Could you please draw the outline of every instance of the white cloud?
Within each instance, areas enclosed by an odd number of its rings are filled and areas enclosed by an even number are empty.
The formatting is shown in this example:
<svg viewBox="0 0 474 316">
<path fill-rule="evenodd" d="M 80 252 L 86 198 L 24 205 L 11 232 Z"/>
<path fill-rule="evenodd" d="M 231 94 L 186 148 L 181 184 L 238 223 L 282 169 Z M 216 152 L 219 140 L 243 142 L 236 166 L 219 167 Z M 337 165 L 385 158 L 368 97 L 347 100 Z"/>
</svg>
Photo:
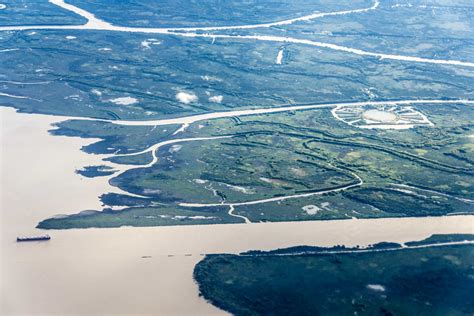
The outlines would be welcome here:
<svg viewBox="0 0 474 316">
<path fill-rule="evenodd" d="M 283 57 L 284 49 L 282 48 L 281 47 L 277 55 L 275 63 L 279 65 L 281 65 L 283 60 Z"/>
<path fill-rule="evenodd" d="M 162 191 L 158 189 L 144 189 L 143 192 L 145 194 L 160 194 Z"/>
<path fill-rule="evenodd" d="M 369 289 L 376 291 L 384 292 L 386 290 L 384 286 L 377 284 L 368 284 L 367 287 Z"/>
<path fill-rule="evenodd" d="M 138 100 L 136 98 L 130 97 L 120 97 L 118 98 L 117 98 L 109 100 L 109 101 L 119 105 L 129 105 L 133 104 L 138 103 Z"/>
<path fill-rule="evenodd" d="M 217 95 L 215 96 L 209 97 L 209 101 L 212 102 L 217 103 L 221 103 L 223 100 L 223 96 L 221 95 Z"/>
<path fill-rule="evenodd" d="M 98 96 L 102 96 L 102 92 L 101 91 L 96 89 L 92 89 L 91 92 L 92 93 Z"/>
<path fill-rule="evenodd" d="M 141 46 L 147 49 L 149 49 L 151 48 L 150 45 L 160 45 L 162 42 L 156 39 L 147 39 L 149 40 L 145 40 L 141 42 Z"/>
<path fill-rule="evenodd" d="M 180 102 L 186 104 L 188 104 L 199 101 L 198 100 L 198 98 L 194 93 L 180 92 L 176 94 L 176 99 Z"/>
<path fill-rule="evenodd" d="M 201 79 L 205 80 L 206 81 L 223 81 L 220 78 L 212 76 L 205 75 L 200 77 L 202 78 Z"/>
</svg>

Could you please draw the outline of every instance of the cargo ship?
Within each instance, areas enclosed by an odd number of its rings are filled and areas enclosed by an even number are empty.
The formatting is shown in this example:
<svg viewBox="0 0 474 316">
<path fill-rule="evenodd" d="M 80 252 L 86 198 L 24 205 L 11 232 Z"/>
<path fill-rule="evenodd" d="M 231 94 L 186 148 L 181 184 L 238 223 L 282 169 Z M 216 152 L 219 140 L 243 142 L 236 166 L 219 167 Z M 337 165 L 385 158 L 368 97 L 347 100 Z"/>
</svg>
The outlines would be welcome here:
<svg viewBox="0 0 474 316">
<path fill-rule="evenodd" d="M 48 235 L 42 235 L 44 236 L 39 236 L 21 237 L 17 237 L 17 242 L 37 241 L 46 241 L 51 239 L 52 238 Z"/>
</svg>

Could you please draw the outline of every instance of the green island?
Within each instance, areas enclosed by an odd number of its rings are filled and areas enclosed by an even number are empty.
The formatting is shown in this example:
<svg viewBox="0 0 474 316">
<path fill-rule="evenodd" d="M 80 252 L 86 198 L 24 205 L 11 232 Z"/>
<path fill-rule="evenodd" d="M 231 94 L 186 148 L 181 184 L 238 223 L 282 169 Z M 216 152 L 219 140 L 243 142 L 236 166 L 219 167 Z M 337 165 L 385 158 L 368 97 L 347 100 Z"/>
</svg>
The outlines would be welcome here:
<svg viewBox="0 0 474 316">
<path fill-rule="evenodd" d="M 28 1 L 9 1 L 1 6 L 0 23 L 3 27 L 0 52 L 3 67 L 0 79 L 0 106 L 12 107 L 21 112 L 65 117 L 50 131 L 52 135 L 87 138 L 97 140 L 81 149 L 92 155 L 105 155 L 91 166 L 77 166 L 78 176 L 106 179 L 115 189 L 98 193 L 104 205 L 95 210 L 44 219 L 37 227 L 48 229 L 321 220 L 360 218 L 440 216 L 472 213 L 474 202 L 474 149 L 473 30 L 469 25 L 473 7 L 462 0 L 428 10 L 426 1 L 416 0 L 411 6 L 399 5 L 390 0 L 299 1 L 219 2 L 162 1 L 158 4 L 148 0 L 120 1 L 38 1 L 25 6 Z M 178 30 L 159 31 L 159 27 L 185 27 Z M 91 17 L 98 28 L 84 27 Z M 205 115 L 203 119 L 187 121 L 188 116 Z M 386 21 L 401 21 L 404 27 Z M 186 4 L 189 10 L 176 10 Z M 120 14 L 126 6 L 128 15 Z"/>
<path fill-rule="evenodd" d="M 472 263 L 474 259 L 474 235 L 434 235 L 424 241 L 408 243 L 402 245 L 394 243 L 381 243 L 365 248 L 347 248 L 343 246 L 328 248 L 303 246 L 266 252 L 260 251 L 253 251 L 237 255 L 227 254 L 208 255 L 195 267 L 194 276 L 202 296 L 212 304 L 235 315 L 439 315 L 472 315 L 474 311 L 472 296 L 474 289 L 473 268 Z"/>
<path fill-rule="evenodd" d="M 474 116 L 474 108 L 461 104 L 428 104 L 417 105 L 417 109 L 430 117 L 433 127 L 419 126 L 403 130 L 379 129 L 366 129 L 346 124 L 332 117 L 333 107 L 304 111 L 216 119 L 193 123 L 183 132 L 174 135 L 172 126 L 155 126 L 152 135 L 148 126 L 119 126 L 108 123 L 69 121 L 59 124 L 53 134 L 64 135 L 79 133 L 83 137 L 102 138 L 98 142 L 83 149 L 92 153 L 110 154 L 105 160 L 127 165 L 126 170 L 113 175 L 109 183 L 123 190 L 124 194 L 106 193 L 100 197 L 105 206 L 102 212 L 88 212 L 64 217 L 45 219 L 38 227 L 47 229 L 228 223 L 319 220 L 363 218 L 438 216 L 473 213 L 474 201 L 474 144 L 468 135 L 474 131 L 474 126 L 470 117 Z M 117 136 L 119 132 L 124 135 L 134 135 L 134 141 Z M 457 117 L 454 108 L 469 115 Z M 154 144 L 170 142 L 153 149 Z M 153 151 L 157 161 L 152 162 Z M 200 220 L 188 220 L 196 216 Z"/>
</svg>

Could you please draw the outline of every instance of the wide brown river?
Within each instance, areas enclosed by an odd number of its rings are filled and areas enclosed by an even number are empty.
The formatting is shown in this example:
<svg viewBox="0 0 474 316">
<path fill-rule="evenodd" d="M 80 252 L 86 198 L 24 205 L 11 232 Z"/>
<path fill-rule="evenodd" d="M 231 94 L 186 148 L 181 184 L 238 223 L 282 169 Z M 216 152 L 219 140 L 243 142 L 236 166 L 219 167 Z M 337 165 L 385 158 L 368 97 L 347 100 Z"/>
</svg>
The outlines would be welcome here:
<svg viewBox="0 0 474 316">
<path fill-rule="evenodd" d="M 84 154 L 80 149 L 92 140 L 51 136 L 46 132 L 58 118 L 40 115 L 19 114 L 10 109 L 0 107 L 0 148 L 1 290 L 1 315 L 117 315 L 210 315 L 224 313 L 198 297 L 198 289 L 192 278 L 193 266 L 207 253 L 235 253 L 252 249 L 266 250 L 303 244 L 326 246 L 344 244 L 348 246 L 365 245 L 382 241 L 402 242 L 423 239 L 434 233 L 474 233 L 474 217 L 470 216 L 300 222 L 144 228 L 97 229 L 49 231 L 52 241 L 17 244 L 14 239 L 19 235 L 44 234 L 33 227 L 41 220 L 60 213 L 74 213 L 87 209 L 100 209 L 99 194 L 113 190 L 107 183 L 107 178 L 84 178 L 74 173 L 75 169 L 99 163 L 101 156 Z"/>
</svg>

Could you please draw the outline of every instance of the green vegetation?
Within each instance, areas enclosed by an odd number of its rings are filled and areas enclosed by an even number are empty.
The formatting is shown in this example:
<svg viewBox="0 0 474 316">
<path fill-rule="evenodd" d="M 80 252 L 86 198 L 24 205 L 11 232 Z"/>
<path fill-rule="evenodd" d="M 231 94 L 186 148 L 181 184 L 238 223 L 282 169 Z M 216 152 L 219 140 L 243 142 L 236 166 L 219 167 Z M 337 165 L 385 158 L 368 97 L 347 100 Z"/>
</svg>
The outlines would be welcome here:
<svg viewBox="0 0 474 316">
<path fill-rule="evenodd" d="M 468 244 L 408 249 L 396 244 L 382 243 L 365 250 L 340 247 L 326 249 L 317 247 L 300 247 L 268 252 L 252 252 L 239 255 L 209 255 L 195 267 L 194 275 L 202 296 L 216 306 L 235 315 L 352 315 L 356 314 L 369 315 L 471 315 L 474 311 L 474 304 L 471 298 L 474 287 L 472 262 L 474 258 L 474 245 Z M 434 236 L 424 242 L 424 244 L 447 240 L 473 240 L 473 235 Z"/>
<path fill-rule="evenodd" d="M 184 209 L 177 207 L 172 208 L 160 206 L 155 206 L 151 207 L 132 208 L 122 211 L 115 211 L 108 209 L 100 212 L 92 211 L 86 211 L 72 216 L 51 218 L 41 221 L 37 227 L 44 229 L 59 229 L 82 228 L 94 227 L 103 228 L 130 226 L 136 226 L 140 227 L 153 226 L 192 225 L 232 223 L 238 223 L 240 220 L 227 214 L 227 210 L 222 208 L 218 208 L 191 210 Z"/>
<path fill-rule="evenodd" d="M 56 128 L 49 132 L 54 135 L 69 136 L 78 136 L 84 138 L 102 139 L 99 141 L 91 144 L 81 149 L 87 153 L 98 154 L 110 154 L 112 153 L 120 155 L 143 150 L 157 142 L 168 138 L 180 127 L 176 125 L 158 126 L 130 126 L 118 125 L 106 122 L 98 121 L 70 120 L 56 124 Z M 121 160 L 126 157 L 120 157 Z M 119 160 L 119 157 L 114 158 Z"/>
<path fill-rule="evenodd" d="M 126 142 L 124 138 L 105 138 L 103 146 L 93 145 L 100 152 L 102 147 L 132 153 L 165 139 L 232 135 L 232 138 L 178 143 L 164 146 L 157 151 L 158 160 L 152 167 L 144 168 L 139 165 L 150 162 L 150 152 L 133 156 L 113 156 L 107 159 L 112 162 L 137 164 L 137 166 L 112 179 L 110 183 L 128 192 L 140 195 L 143 199 L 128 199 L 126 204 L 120 204 L 124 198 L 111 195 L 103 202 L 110 206 L 126 205 L 129 209 L 111 214 L 99 213 L 87 222 L 92 227 L 111 220 L 110 226 L 118 225 L 112 215 L 121 217 L 120 213 L 133 214 L 156 202 L 176 211 L 200 211 L 200 209 L 180 207 L 177 203 L 240 203 L 278 197 L 329 191 L 325 193 L 265 203 L 234 206 L 234 214 L 243 215 L 253 222 L 266 221 L 287 221 L 416 216 L 439 216 L 473 212 L 474 196 L 474 171 L 472 138 L 467 136 L 474 133 L 474 126 L 470 118 L 474 110 L 468 105 L 418 105 L 417 109 L 427 114 L 434 123 L 435 127 L 419 127 L 408 130 L 363 130 L 334 120 L 329 109 L 219 119 L 195 123 L 184 132 L 174 136 L 168 136 L 164 126 L 151 133 L 148 127 L 122 127 L 110 129 L 114 125 L 90 122 L 83 127 L 66 122 L 57 132 L 64 133 L 74 128 L 77 132 L 96 125 L 95 132 L 88 135 L 107 135 L 106 132 L 128 134 L 134 130 L 133 143 Z M 454 119 L 450 110 L 462 111 L 468 115 Z M 67 227 L 74 226 L 75 218 L 68 218 Z M 55 223 L 59 228 L 66 219 L 58 219 Z M 232 222 L 243 222 L 238 218 L 232 218 Z M 336 191 L 349 185 L 350 189 Z M 85 222 L 81 217 L 81 228 Z M 187 224 L 182 221 L 172 223 Z"/>
<path fill-rule="evenodd" d="M 103 194 L 104 212 L 54 219 L 55 227 L 92 227 L 99 226 L 188 224 L 196 221 L 141 221 L 140 212 L 159 206 L 174 214 L 204 211 L 197 208 L 183 207 L 178 203 L 235 203 L 233 213 L 254 221 L 285 221 L 414 216 L 442 216 L 455 213 L 472 214 L 474 201 L 474 107 L 469 104 L 397 104 L 399 115 L 408 106 L 416 113 L 414 120 L 426 117 L 434 126 L 417 126 L 408 130 L 363 129 L 335 118 L 329 108 L 211 120 L 196 122 L 180 133 L 174 134 L 181 126 L 125 126 L 99 121 L 83 121 L 81 117 L 112 120 L 156 120 L 213 112 L 268 107 L 364 101 L 443 99 L 474 99 L 472 67 L 383 59 L 309 45 L 237 38 L 206 38 L 156 34 L 84 30 L 55 29 L 1 32 L 1 67 L 0 103 L 24 112 L 60 115 L 78 118 L 58 124 L 51 134 L 100 139 L 82 149 L 90 154 L 107 154 L 107 165 L 124 164 L 137 166 L 111 179 L 110 183 L 135 196 Z M 474 55 L 473 32 L 468 23 L 473 6 L 461 0 L 431 7 L 421 0 L 406 6 L 389 0 L 381 2 L 375 10 L 342 15 L 330 15 L 316 19 L 268 28 L 210 31 L 217 34 L 289 36 L 367 50 L 374 53 L 397 54 L 435 59 L 470 61 Z M 313 13 L 368 8 L 374 4 L 372 0 L 342 1 L 262 1 L 230 2 L 214 1 L 186 2 L 189 10 L 176 11 L 184 1 L 162 1 L 158 4 L 142 0 L 120 2 L 67 0 L 113 24 L 146 27 L 231 25 L 274 21 Z M 26 4 L 25 0 L 4 0 L 5 7 L 0 13 L 0 24 L 80 24 L 84 18 L 46 2 Z M 150 151 L 134 155 L 162 141 L 224 135 L 234 138 L 180 143 L 159 148 L 155 165 L 145 166 L 154 159 Z M 111 170 L 97 172 L 97 166 L 78 166 L 85 175 L 111 174 Z M 313 195 L 259 204 L 249 202 L 303 194 Z M 242 222 L 243 218 L 224 215 L 219 222 Z M 109 207 L 127 206 L 121 211 L 108 212 Z M 387 21 L 403 21 L 405 28 Z M 177 96 L 187 92 L 189 101 Z"/>
<path fill-rule="evenodd" d="M 256 134 L 229 139 L 213 140 L 169 145 L 161 148 L 158 152 L 159 160 L 153 167 L 133 169 L 112 180 L 112 183 L 127 191 L 147 196 L 164 198 L 182 202 L 211 203 L 227 202 L 232 203 L 314 191 L 335 188 L 357 182 L 350 173 L 283 147 L 285 142 L 290 143 L 293 139 L 256 133 Z M 281 144 L 276 147 L 270 144 Z"/>
<path fill-rule="evenodd" d="M 76 14 L 58 7 L 48 1 L 13 0 L 2 0 L 0 8 L 0 25 L 3 26 L 28 25 L 49 25 L 54 24 L 58 25 L 63 24 L 83 24 L 87 22 L 84 18 Z"/>
<path fill-rule="evenodd" d="M 474 241 L 474 235 L 470 234 L 454 234 L 452 235 L 433 235 L 425 240 L 409 242 L 405 243 L 406 246 L 416 246 L 430 244 L 443 243 L 456 242 L 469 240 L 467 241 Z"/>
<path fill-rule="evenodd" d="M 371 6 L 370 0 L 360 0 L 342 1 L 335 3 L 325 1 L 291 0 L 249 0 L 242 2 L 224 2 L 217 0 L 205 0 L 197 2 L 182 0 L 156 2 L 145 0 L 124 0 L 120 2 L 111 2 L 107 0 L 101 0 L 92 2 L 85 0 L 68 0 L 73 4 L 96 13 L 96 15 L 118 25 L 122 25 L 146 27 L 171 27 L 243 25 L 248 24 L 271 22 L 300 16 L 302 12 L 347 10 L 356 7 Z M 127 15 L 122 14 L 125 4 L 127 9 Z"/>
<path fill-rule="evenodd" d="M 95 177 L 106 176 L 111 175 L 116 172 L 113 168 L 108 166 L 102 165 L 98 166 L 91 166 L 85 167 L 82 169 L 76 170 L 76 173 L 82 175 L 82 176 L 91 178 Z"/>
</svg>

